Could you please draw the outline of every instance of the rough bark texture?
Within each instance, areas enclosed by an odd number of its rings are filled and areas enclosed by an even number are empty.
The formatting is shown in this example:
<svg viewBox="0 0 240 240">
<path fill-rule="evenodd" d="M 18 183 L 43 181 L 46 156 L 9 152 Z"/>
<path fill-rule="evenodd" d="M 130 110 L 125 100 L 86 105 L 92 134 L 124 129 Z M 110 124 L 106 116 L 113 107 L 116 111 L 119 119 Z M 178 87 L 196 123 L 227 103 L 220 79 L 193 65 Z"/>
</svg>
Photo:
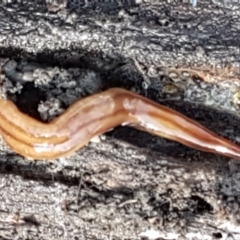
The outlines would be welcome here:
<svg viewBox="0 0 240 240">
<path fill-rule="evenodd" d="M 158 102 L 175 109 L 198 121 L 219 134 L 236 142 L 240 142 L 239 111 L 239 29 L 240 23 L 239 4 L 199 0 L 195 9 L 187 2 L 160 1 L 123 1 L 119 2 L 95 1 L 56 1 L 52 2 L 32 1 L 25 3 L 3 3 L 0 7 L 0 47 L 2 71 L 1 94 L 13 100 L 21 110 L 39 119 L 48 120 L 58 114 L 77 99 L 112 86 L 122 87 L 135 91 Z M 120 127 L 101 137 L 98 143 L 91 143 L 72 157 L 49 162 L 43 161 L 29 161 L 15 154 L 2 143 L 0 154 L 0 233 L 1 239 L 195 239 L 240 239 L 239 221 L 240 187 L 239 162 L 211 154 L 203 153 L 163 139 L 126 127 Z"/>
</svg>

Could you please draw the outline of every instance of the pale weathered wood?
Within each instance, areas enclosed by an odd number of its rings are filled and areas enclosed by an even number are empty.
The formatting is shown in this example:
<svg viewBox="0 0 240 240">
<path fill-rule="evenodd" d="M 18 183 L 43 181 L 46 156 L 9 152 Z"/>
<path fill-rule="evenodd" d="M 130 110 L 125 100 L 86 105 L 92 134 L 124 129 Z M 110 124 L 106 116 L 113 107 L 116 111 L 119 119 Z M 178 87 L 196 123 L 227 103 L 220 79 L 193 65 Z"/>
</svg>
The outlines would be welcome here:
<svg viewBox="0 0 240 240">
<path fill-rule="evenodd" d="M 33 162 L 23 159 L 1 144 L 0 159 L 0 203 L 0 235 L 2 239 L 140 239 L 141 234 L 149 235 L 148 228 L 154 230 L 160 239 L 239 239 L 239 195 L 240 177 L 239 162 L 211 154 L 199 152 L 170 141 L 154 137 L 136 130 L 121 127 L 108 134 L 98 143 L 91 143 L 71 158 L 48 162 Z M 160 90 L 167 86 L 169 73 L 162 73 L 162 78 L 153 76 L 157 66 L 182 66 L 193 67 L 199 65 L 202 75 L 203 67 L 220 64 L 236 67 L 239 62 L 239 16 L 236 8 L 228 8 L 219 3 L 199 0 L 196 9 L 187 3 L 167 3 L 163 1 L 144 3 L 134 6 L 128 2 L 118 9 L 111 5 L 98 3 L 80 8 L 75 12 L 68 7 L 56 12 L 47 13 L 47 9 L 42 4 L 32 3 L 0 5 L 0 42 L 2 65 L 9 59 L 19 67 L 22 59 L 39 64 L 36 68 L 53 68 L 57 66 L 70 72 L 69 68 L 88 69 L 99 74 L 102 81 L 97 82 L 97 76 L 93 82 L 80 80 L 76 88 L 82 88 L 86 95 L 108 86 L 120 86 L 138 91 L 145 96 L 174 108 L 195 119 L 216 132 L 234 141 L 239 141 L 240 132 L 237 102 L 232 102 L 239 83 L 238 73 L 227 72 L 222 68 L 221 73 L 205 80 L 216 79 L 219 83 L 219 87 L 216 83 L 203 85 L 189 78 L 185 82 L 178 76 L 183 88 L 177 97 Z M 22 96 L 10 96 L 26 112 L 33 115 L 37 113 L 37 104 L 42 97 L 26 87 L 26 80 L 22 81 L 23 76 L 18 68 L 4 65 L 2 78 L 4 83 L 0 91 L 16 89 L 16 81 L 23 87 Z M 50 77 L 49 86 L 39 85 L 43 90 L 42 94 L 46 96 L 48 91 L 62 102 L 64 102 L 61 92 L 55 93 L 54 88 L 58 89 L 62 84 Z M 8 86 L 6 80 L 11 82 L 14 87 Z M 174 85 L 177 81 L 169 81 Z"/>
</svg>

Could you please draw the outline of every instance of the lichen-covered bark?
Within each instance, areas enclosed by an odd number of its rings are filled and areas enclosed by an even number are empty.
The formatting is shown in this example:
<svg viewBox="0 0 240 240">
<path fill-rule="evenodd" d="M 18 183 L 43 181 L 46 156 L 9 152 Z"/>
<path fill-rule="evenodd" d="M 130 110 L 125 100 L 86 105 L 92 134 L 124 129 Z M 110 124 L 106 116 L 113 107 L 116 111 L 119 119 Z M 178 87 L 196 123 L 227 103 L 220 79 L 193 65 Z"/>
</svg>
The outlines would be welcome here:
<svg viewBox="0 0 240 240">
<path fill-rule="evenodd" d="M 19 4 L 1 4 L 0 9 L 0 40 L 2 73 L 1 94 L 13 100 L 21 110 L 37 118 L 44 120 L 50 119 L 59 114 L 68 106 L 77 99 L 112 86 L 119 86 L 129 89 L 179 111 L 196 120 L 221 135 L 235 142 L 239 142 L 240 129 L 239 124 L 239 22 L 238 5 L 225 6 L 219 2 L 205 1 L 198 0 L 197 7 L 193 8 L 189 3 L 158 1 L 148 3 L 125 1 L 120 6 L 115 3 L 80 2 L 78 7 L 71 2 L 54 4 L 37 1 Z M 14 153 L 2 142 L 0 150 L 0 203 L 0 235 L 3 239 L 139 239 L 144 236 L 161 239 L 239 239 L 239 186 L 240 178 L 239 165 L 237 161 L 193 150 L 171 141 L 166 140 L 126 127 L 121 127 L 103 135 L 98 143 L 92 142 L 72 157 L 49 162 L 41 161 L 36 162 L 23 159 Z"/>
</svg>

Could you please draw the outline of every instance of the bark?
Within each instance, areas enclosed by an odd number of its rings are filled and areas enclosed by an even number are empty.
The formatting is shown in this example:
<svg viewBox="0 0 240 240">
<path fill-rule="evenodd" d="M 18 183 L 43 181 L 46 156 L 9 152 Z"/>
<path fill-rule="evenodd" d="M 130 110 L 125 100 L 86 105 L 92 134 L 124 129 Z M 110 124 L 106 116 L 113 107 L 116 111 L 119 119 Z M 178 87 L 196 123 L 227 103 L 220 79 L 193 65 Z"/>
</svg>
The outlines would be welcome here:
<svg viewBox="0 0 240 240">
<path fill-rule="evenodd" d="M 58 114 L 78 98 L 114 86 L 123 87 L 137 92 L 155 101 L 175 109 L 196 120 L 217 133 L 235 142 L 239 141 L 239 41 L 239 6 L 233 2 L 227 6 L 219 2 L 199 0 L 195 9 L 188 3 L 178 1 L 168 3 L 164 1 L 134 2 L 130 1 L 112 2 L 68 2 L 60 1 L 56 3 L 37 1 L 30 1 L 26 3 L 3 3 L 0 7 L 0 39 L 2 74 L 1 94 L 13 100 L 21 110 L 36 118 L 49 119 Z M 167 140 L 126 127 L 120 127 L 103 135 L 98 143 L 92 142 L 71 157 L 52 161 L 29 161 L 14 153 L 2 142 L 0 150 L 0 184 L 1 188 L 0 227 L 0 235 L 2 239 L 137 239 L 145 238 L 150 239 L 239 239 L 239 204 L 240 178 L 239 163 L 235 160 L 197 151 Z M 47 106 L 55 111 L 45 110 Z M 38 109 L 40 103 L 44 110 Z"/>
</svg>

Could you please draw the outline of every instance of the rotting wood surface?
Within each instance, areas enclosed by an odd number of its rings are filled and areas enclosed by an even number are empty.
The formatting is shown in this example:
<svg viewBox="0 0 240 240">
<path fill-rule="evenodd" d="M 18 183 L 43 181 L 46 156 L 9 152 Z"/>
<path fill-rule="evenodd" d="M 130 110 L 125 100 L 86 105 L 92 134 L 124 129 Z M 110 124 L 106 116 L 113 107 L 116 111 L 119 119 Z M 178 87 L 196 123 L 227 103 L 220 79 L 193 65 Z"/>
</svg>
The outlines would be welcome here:
<svg viewBox="0 0 240 240">
<path fill-rule="evenodd" d="M 164 1 L 134 5 L 127 3 L 118 9 L 111 5 L 98 3 L 73 10 L 69 7 L 51 12 L 42 3 L 15 4 L 1 5 L 0 10 L 0 39 L 2 74 L 1 93 L 15 101 L 22 110 L 35 117 L 48 119 L 59 113 L 75 99 L 112 86 L 125 87 L 175 109 L 198 121 L 217 133 L 239 143 L 240 130 L 239 125 L 239 71 L 239 19 L 237 7 L 228 8 L 220 4 L 199 0 L 196 8 L 192 8 L 188 3 L 168 3 Z M 72 158 L 48 162 L 41 161 L 33 162 L 25 160 L 10 151 L 3 143 L 0 150 L 1 172 L 0 182 L 1 190 L 0 236 L 4 239 L 98 239 L 138 239 L 144 235 L 162 239 L 239 239 L 239 162 L 193 150 L 176 143 L 155 137 L 130 128 L 121 127 L 101 137 L 98 143 L 92 142 Z M 40 101 L 43 101 L 42 108 L 38 108 Z"/>
</svg>

